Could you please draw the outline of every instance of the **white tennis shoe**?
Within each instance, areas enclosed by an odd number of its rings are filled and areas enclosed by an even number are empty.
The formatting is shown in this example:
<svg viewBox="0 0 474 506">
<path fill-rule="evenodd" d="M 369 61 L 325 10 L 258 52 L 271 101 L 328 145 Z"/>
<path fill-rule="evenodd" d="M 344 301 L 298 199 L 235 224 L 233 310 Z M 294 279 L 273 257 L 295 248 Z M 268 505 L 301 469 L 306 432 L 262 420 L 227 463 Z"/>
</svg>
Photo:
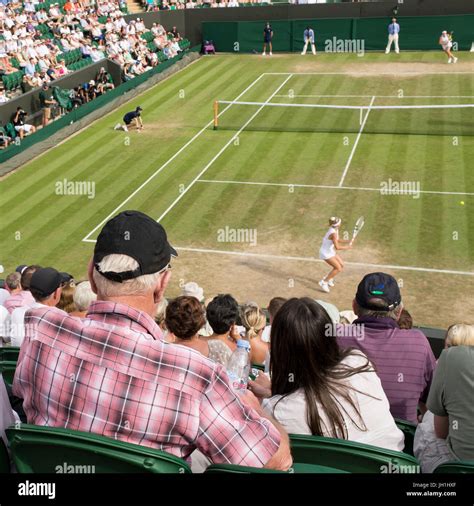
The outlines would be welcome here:
<svg viewBox="0 0 474 506">
<path fill-rule="evenodd" d="M 323 280 L 322 280 L 318 283 L 322 290 L 323 291 L 327 293 L 331 292 L 330 291 L 328 283 L 327 283 Z"/>
<path fill-rule="evenodd" d="M 453 63 L 455 63 L 459 60 L 457 59 L 459 58 L 455 57 L 454 56 Z"/>
<path fill-rule="evenodd" d="M 115 125 L 114 130 L 120 130 L 121 128 L 121 124 L 119 123 Z"/>
<path fill-rule="evenodd" d="M 334 287 L 334 280 L 332 279 L 327 282 L 327 283 L 329 287 Z"/>
</svg>

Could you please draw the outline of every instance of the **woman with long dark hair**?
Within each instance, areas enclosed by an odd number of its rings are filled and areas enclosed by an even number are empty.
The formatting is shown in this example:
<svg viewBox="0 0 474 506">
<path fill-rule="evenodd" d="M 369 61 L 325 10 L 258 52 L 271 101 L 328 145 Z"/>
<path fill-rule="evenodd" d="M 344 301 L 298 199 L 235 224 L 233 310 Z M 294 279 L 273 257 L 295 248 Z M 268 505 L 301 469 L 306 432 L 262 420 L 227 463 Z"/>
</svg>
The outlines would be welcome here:
<svg viewBox="0 0 474 506">
<path fill-rule="evenodd" d="M 249 387 L 256 396 L 263 399 L 263 407 L 283 425 L 289 433 L 308 434 L 345 439 L 401 451 L 404 446 L 404 437 L 390 413 L 388 401 L 375 370 L 364 354 L 353 349 L 341 350 L 335 338 L 336 328 L 323 307 L 310 298 L 294 298 L 287 301 L 276 314 L 271 330 L 270 380 L 262 373 Z"/>
</svg>

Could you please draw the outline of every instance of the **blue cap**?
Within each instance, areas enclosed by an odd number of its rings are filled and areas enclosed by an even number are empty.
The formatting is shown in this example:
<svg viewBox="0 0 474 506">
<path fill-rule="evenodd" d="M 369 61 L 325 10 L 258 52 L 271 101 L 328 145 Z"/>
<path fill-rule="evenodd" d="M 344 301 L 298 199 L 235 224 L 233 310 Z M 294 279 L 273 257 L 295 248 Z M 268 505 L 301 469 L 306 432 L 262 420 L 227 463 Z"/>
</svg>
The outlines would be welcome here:
<svg viewBox="0 0 474 506">
<path fill-rule="evenodd" d="M 238 339 L 240 340 L 237 340 L 237 347 L 239 348 L 243 348 L 247 350 L 251 349 L 250 348 L 250 343 L 246 340 L 242 339 Z"/>
</svg>

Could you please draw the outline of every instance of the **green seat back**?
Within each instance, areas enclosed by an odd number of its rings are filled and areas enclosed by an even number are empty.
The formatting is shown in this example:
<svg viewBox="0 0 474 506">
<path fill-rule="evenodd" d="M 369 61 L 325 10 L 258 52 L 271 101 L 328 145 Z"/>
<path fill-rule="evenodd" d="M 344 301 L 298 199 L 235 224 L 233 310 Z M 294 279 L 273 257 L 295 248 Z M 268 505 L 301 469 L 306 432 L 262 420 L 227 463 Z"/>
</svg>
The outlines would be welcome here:
<svg viewBox="0 0 474 506">
<path fill-rule="evenodd" d="M 414 457 L 404 453 L 345 440 L 315 436 L 290 434 L 290 442 L 294 463 L 306 463 L 316 465 L 321 465 L 354 473 L 379 473 L 383 474 L 400 473 L 419 473 L 419 464 Z"/>
<path fill-rule="evenodd" d="M 6 431 L 10 444 L 13 460 L 19 473 L 55 473 L 60 472 L 107 473 L 190 473 L 191 469 L 185 461 L 168 453 L 146 447 L 117 440 L 100 435 L 61 428 L 38 426 L 27 424 L 20 424 L 16 426 L 11 426 Z"/>
<path fill-rule="evenodd" d="M 9 347 L 4 347 L 0 348 L 0 362 L 5 361 L 13 361 L 17 362 L 20 350 L 20 348 L 18 347 L 13 347 L 7 346 Z"/>
<path fill-rule="evenodd" d="M 16 361 L 4 361 L 0 362 L 0 372 L 2 375 L 5 382 L 8 386 L 12 385 L 15 372 L 17 363 Z"/>
<path fill-rule="evenodd" d="M 432 472 L 435 474 L 444 474 L 448 473 L 465 474 L 474 474 L 474 461 L 452 461 L 440 465 Z"/>
<path fill-rule="evenodd" d="M 227 464 L 212 464 L 206 469 L 205 473 L 246 474 L 335 474 L 343 474 L 347 472 L 338 469 L 325 466 L 300 463 L 294 463 L 290 470 L 286 472 L 263 468 L 259 468 L 235 465 Z"/>
<path fill-rule="evenodd" d="M 414 454 L 413 449 L 415 432 L 416 430 L 416 425 L 411 422 L 399 419 L 395 419 L 396 424 L 399 429 L 404 433 L 405 439 L 405 446 L 403 452 L 413 456 Z"/>
</svg>

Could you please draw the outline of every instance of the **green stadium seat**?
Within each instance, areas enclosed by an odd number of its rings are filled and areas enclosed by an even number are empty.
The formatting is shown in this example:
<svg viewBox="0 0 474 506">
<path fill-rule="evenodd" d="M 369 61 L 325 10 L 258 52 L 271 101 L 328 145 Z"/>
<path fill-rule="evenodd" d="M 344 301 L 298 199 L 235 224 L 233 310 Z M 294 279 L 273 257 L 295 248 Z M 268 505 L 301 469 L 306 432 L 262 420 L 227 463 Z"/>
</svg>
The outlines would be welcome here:
<svg viewBox="0 0 474 506">
<path fill-rule="evenodd" d="M 419 464 L 413 456 L 404 453 L 345 440 L 315 436 L 290 434 L 290 442 L 294 463 L 306 463 L 314 465 L 321 465 L 353 473 L 414 473 L 419 472 Z"/>
<path fill-rule="evenodd" d="M 415 432 L 416 430 L 416 425 L 411 422 L 399 419 L 395 419 L 396 424 L 399 429 L 404 433 L 405 439 L 405 446 L 403 452 L 413 456 L 414 454 L 413 449 Z"/>
<path fill-rule="evenodd" d="M 204 472 L 214 474 L 218 473 L 233 474 L 329 474 L 345 474 L 346 472 L 339 469 L 332 468 L 322 465 L 303 464 L 295 463 L 290 470 L 286 472 L 263 468 L 259 468 L 235 465 L 227 464 L 211 464 Z"/>
<path fill-rule="evenodd" d="M 435 474 L 445 474 L 449 473 L 462 474 L 474 474 L 474 461 L 452 461 L 440 465 L 432 472 Z"/>
<path fill-rule="evenodd" d="M 6 385 L 10 386 L 12 385 L 15 372 L 17 363 L 16 361 L 3 361 L 1 362 L 0 363 L 0 372 Z"/>
<path fill-rule="evenodd" d="M 0 362 L 7 361 L 13 361 L 17 363 L 20 350 L 20 348 L 19 347 L 15 347 L 7 346 L 8 347 L 4 347 L 0 348 Z"/>
<path fill-rule="evenodd" d="M 15 129 L 13 124 L 10 122 L 6 124 L 4 128 L 7 133 L 7 135 L 13 139 L 14 139 L 17 137 L 17 133 Z M 15 362 L 16 364 L 16 361 Z"/>
<path fill-rule="evenodd" d="M 58 466 L 62 467 L 65 462 L 76 469 L 88 470 L 95 473 L 190 473 L 191 469 L 185 461 L 168 453 L 142 446 L 112 439 L 101 435 L 61 428 L 38 426 L 27 424 L 22 424 L 5 429 L 9 441 L 13 460 L 19 473 L 56 473 Z"/>
<path fill-rule="evenodd" d="M 0 474 L 11 473 L 10 458 L 7 449 L 4 442 L 2 438 L 0 436 Z"/>
</svg>

